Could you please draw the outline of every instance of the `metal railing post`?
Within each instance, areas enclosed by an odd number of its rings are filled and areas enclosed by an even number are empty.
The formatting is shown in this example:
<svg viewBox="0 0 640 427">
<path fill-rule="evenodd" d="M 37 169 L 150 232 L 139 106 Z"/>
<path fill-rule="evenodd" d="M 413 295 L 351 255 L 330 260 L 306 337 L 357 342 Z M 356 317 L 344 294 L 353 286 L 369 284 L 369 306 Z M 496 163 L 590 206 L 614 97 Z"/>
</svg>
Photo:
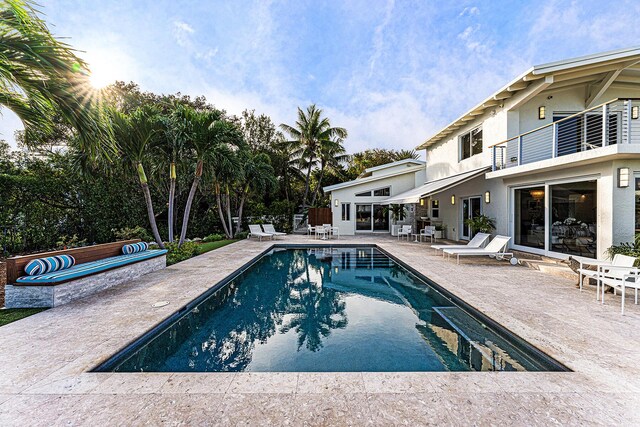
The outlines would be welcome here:
<svg viewBox="0 0 640 427">
<path fill-rule="evenodd" d="M 493 146 L 492 149 L 492 171 L 496 171 L 496 146 Z"/>
<path fill-rule="evenodd" d="M 626 143 L 629 144 L 631 143 L 631 132 L 632 128 L 631 124 L 632 110 L 632 102 L 631 100 L 627 100 L 625 101 L 626 117 L 626 121 L 625 119 L 627 130 L 627 139 Z M 623 123 L 623 127 L 624 129 L 624 125 Z"/>
<path fill-rule="evenodd" d="M 602 113 L 603 117 L 602 122 L 602 147 L 608 146 L 607 129 L 608 118 L 607 115 L 607 104 L 604 104 L 602 108 Z"/>
<path fill-rule="evenodd" d="M 522 165 L 522 157 L 521 159 L 522 151 L 522 135 L 519 135 L 518 137 L 517 154 L 518 158 L 517 159 L 517 163 L 518 165 Z"/>
<path fill-rule="evenodd" d="M 554 122 L 552 126 L 552 158 L 555 158 L 557 155 L 557 124 Z"/>
</svg>

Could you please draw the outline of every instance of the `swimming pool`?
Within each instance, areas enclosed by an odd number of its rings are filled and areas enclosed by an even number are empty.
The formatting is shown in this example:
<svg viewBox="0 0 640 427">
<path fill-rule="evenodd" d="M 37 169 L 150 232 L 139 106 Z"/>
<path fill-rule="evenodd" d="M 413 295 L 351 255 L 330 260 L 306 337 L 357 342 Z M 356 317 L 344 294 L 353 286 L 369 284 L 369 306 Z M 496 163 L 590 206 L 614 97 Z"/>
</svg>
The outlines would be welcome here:
<svg viewBox="0 0 640 427">
<path fill-rule="evenodd" d="M 334 247 L 276 247 L 262 255 L 246 268 L 214 287 L 100 366 L 95 371 L 144 372 L 308 372 L 476 371 L 561 371 L 567 368 L 508 331 L 428 279 L 417 274 L 376 247 Z"/>
</svg>

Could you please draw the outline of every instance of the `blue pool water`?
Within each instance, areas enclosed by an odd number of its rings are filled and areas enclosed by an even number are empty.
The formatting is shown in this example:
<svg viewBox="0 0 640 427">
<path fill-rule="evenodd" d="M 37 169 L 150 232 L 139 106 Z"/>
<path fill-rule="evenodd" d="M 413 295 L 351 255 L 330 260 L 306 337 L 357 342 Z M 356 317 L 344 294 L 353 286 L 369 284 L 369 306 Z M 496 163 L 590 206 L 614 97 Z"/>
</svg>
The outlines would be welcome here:
<svg viewBox="0 0 640 427">
<path fill-rule="evenodd" d="M 167 325 L 147 335 L 98 369 L 125 372 L 151 371 L 157 372 L 284 371 L 304 372 L 321 371 L 523 371 L 562 370 L 561 366 L 520 340 L 514 343 L 511 335 L 468 307 L 464 309 L 430 285 L 375 248 L 369 247 L 335 248 L 274 249 L 219 289 L 198 301 L 187 312 L 177 314 Z"/>
</svg>

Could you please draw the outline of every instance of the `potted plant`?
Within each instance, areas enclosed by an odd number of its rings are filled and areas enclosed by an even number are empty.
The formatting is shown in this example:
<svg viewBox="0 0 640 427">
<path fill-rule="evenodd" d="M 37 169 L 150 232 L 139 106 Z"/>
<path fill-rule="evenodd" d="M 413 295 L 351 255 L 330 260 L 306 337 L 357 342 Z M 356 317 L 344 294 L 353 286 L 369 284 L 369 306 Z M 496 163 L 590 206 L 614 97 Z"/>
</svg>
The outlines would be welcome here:
<svg viewBox="0 0 640 427">
<path fill-rule="evenodd" d="M 439 225 L 435 225 L 435 238 L 438 239 L 442 239 L 444 235 L 445 227 L 446 226 L 442 225 L 438 224 Z"/>
<path fill-rule="evenodd" d="M 485 233 L 489 233 L 496 228 L 495 225 L 495 220 L 484 215 L 479 215 L 472 218 L 465 220 L 465 225 L 469 226 L 474 234 L 480 232 Z"/>
<path fill-rule="evenodd" d="M 386 209 L 386 213 L 391 213 L 392 220 L 394 225 L 398 222 L 396 221 L 402 221 L 406 219 L 406 209 L 404 205 L 400 204 L 390 204 Z"/>
</svg>

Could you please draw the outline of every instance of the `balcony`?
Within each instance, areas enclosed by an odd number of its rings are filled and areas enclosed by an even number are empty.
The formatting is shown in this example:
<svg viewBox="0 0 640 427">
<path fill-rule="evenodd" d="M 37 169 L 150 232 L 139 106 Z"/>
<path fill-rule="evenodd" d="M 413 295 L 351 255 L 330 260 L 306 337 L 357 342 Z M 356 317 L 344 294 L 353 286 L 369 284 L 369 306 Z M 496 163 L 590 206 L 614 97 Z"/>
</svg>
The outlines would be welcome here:
<svg viewBox="0 0 640 427">
<path fill-rule="evenodd" d="M 616 99 L 576 114 L 560 118 L 558 113 L 554 114 L 554 122 L 511 138 L 492 146 L 492 171 L 494 172 L 540 162 L 540 166 L 547 163 L 562 164 L 628 150 L 611 150 L 606 147 L 616 146 L 621 149 L 623 145 L 636 144 L 640 154 L 640 119 L 637 114 L 640 107 L 640 99 Z M 560 157 L 569 156 L 558 162 L 543 162 Z"/>
</svg>

